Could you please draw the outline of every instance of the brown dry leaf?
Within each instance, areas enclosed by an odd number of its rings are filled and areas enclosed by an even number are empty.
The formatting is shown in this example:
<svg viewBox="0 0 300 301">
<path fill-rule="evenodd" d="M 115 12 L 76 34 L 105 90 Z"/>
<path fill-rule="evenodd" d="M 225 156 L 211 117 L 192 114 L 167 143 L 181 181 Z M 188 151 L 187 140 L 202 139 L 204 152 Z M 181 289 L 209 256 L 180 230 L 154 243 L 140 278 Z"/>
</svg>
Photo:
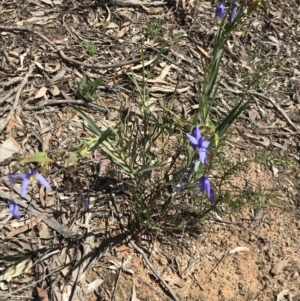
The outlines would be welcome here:
<svg viewBox="0 0 300 301">
<path fill-rule="evenodd" d="M 237 247 L 229 251 L 229 254 L 234 254 L 240 252 L 248 252 L 249 250 L 249 248 L 245 247 Z"/>
<path fill-rule="evenodd" d="M 50 132 L 49 131 L 45 138 L 43 138 L 43 143 L 42 147 L 43 151 L 45 151 L 49 150 L 49 147 L 50 141 L 52 137 L 52 133 Z"/>
<path fill-rule="evenodd" d="M 55 135 L 58 139 L 62 134 L 62 129 L 63 128 L 59 127 L 55 134 Z"/>
<path fill-rule="evenodd" d="M 129 31 L 129 27 L 124 27 L 120 30 L 119 30 L 116 36 L 119 38 L 123 37 L 125 33 Z"/>
<path fill-rule="evenodd" d="M 53 6 L 53 4 L 51 0 L 40 0 L 40 1 L 50 5 Z"/>
<path fill-rule="evenodd" d="M 245 138 L 249 140 L 254 144 L 258 146 L 267 147 L 270 145 L 270 139 L 266 138 L 268 137 L 260 136 L 259 137 L 246 133 L 242 133 L 241 135 Z"/>
<path fill-rule="evenodd" d="M 169 83 L 162 79 L 160 79 L 159 77 L 153 80 L 148 80 L 149 83 L 159 83 L 167 85 L 169 85 Z"/>
<path fill-rule="evenodd" d="M 37 288 L 37 292 L 39 301 L 47 301 L 49 300 L 48 297 L 47 293 L 44 289 L 37 287 L 36 290 Z"/>
<path fill-rule="evenodd" d="M 103 26 L 107 29 L 119 28 L 119 25 L 115 24 L 117 23 L 109 22 L 110 23 L 106 22 L 108 23 Z"/>
<path fill-rule="evenodd" d="M 149 91 L 152 92 L 159 92 L 157 91 L 161 92 L 172 93 L 175 91 L 176 87 L 174 86 L 165 87 L 159 86 L 153 86 L 149 88 Z M 189 87 L 186 87 L 182 88 L 178 88 L 176 91 L 176 92 L 181 93 L 185 92 L 191 88 Z"/>
<path fill-rule="evenodd" d="M 133 67 L 130 69 L 134 70 L 142 68 L 142 67 L 150 65 L 153 61 L 155 61 L 156 58 L 152 58 L 154 59 L 151 59 L 147 61 L 144 62 L 144 64 L 140 64 Z"/>
<path fill-rule="evenodd" d="M 182 280 L 175 274 L 165 274 L 167 275 L 162 275 L 163 279 L 168 282 L 171 283 L 172 283 L 179 287 L 184 287 L 184 284 Z"/>
<path fill-rule="evenodd" d="M 171 65 L 167 65 L 163 70 L 159 76 L 155 79 L 154 78 L 155 82 L 157 80 L 163 80 L 165 77 L 169 72 L 171 68 Z"/>
<path fill-rule="evenodd" d="M 32 23 L 40 25 L 44 25 L 44 24 L 48 23 L 49 20 L 55 19 L 59 17 L 59 14 L 54 14 L 50 15 L 41 17 L 33 17 L 23 21 L 25 23 Z"/>
<path fill-rule="evenodd" d="M 91 293 L 89 292 L 97 291 L 100 286 L 105 281 L 101 278 L 98 278 L 93 281 L 87 284 L 87 289 L 86 293 Z"/>
<path fill-rule="evenodd" d="M 298 299 L 294 299 L 294 298 L 292 299 L 288 298 L 291 294 L 290 290 L 289 289 L 285 289 L 281 291 L 277 296 L 276 301 L 294 300 L 300 300 Z"/>
<path fill-rule="evenodd" d="M 164 8 L 163 10 L 163 7 L 147 7 L 142 4 L 140 4 L 143 9 L 147 12 L 151 14 L 157 14 L 163 12 Z"/>
<path fill-rule="evenodd" d="M 141 300 L 136 297 L 136 289 L 134 283 L 132 289 L 132 294 L 131 301 L 139 301 Z"/>
<path fill-rule="evenodd" d="M 14 126 L 15 126 L 16 122 L 16 116 L 14 115 L 12 115 L 7 125 L 6 130 L 7 133 L 10 133 Z"/>
<path fill-rule="evenodd" d="M 56 82 L 62 78 L 63 78 L 66 72 L 66 69 L 62 69 L 51 79 L 50 83 L 52 83 Z"/>
<path fill-rule="evenodd" d="M 67 41 L 63 40 L 52 40 L 52 42 L 51 40 L 52 44 L 59 45 L 67 45 L 68 44 Z"/>
<path fill-rule="evenodd" d="M 43 207 L 45 207 L 46 204 L 45 199 L 45 190 L 43 186 L 41 186 L 39 190 L 39 199 L 42 206 Z"/>
<path fill-rule="evenodd" d="M 45 64 L 45 70 L 50 73 L 53 73 L 57 71 L 61 68 L 60 62 L 58 61 L 57 61 L 55 66 L 54 68 L 50 67 L 48 63 Z"/>
<path fill-rule="evenodd" d="M 47 88 L 43 86 L 44 87 L 41 87 L 35 96 L 34 99 L 40 98 L 45 96 L 47 91 Z"/>
<path fill-rule="evenodd" d="M 49 87 L 49 89 L 51 92 L 53 96 L 58 96 L 60 94 L 60 90 L 59 89 L 56 85 L 51 85 L 53 86 Z"/>
<path fill-rule="evenodd" d="M 38 226 L 39 237 L 41 238 L 45 238 L 46 240 L 46 238 L 51 236 L 51 234 L 49 230 L 49 227 L 44 223 L 40 223 Z"/>
<path fill-rule="evenodd" d="M 18 153 L 22 154 L 22 152 L 23 152 L 21 147 L 15 139 L 11 137 L 10 137 L 0 145 L 0 162 L 4 161 L 6 159 L 11 157 L 14 153 Z"/>
<path fill-rule="evenodd" d="M 30 229 L 31 229 L 41 222 L 43 221 L 43 220 L 49 212 L 48 210 L 45 210 L 37 216 L 32 218 L 23 226 L 11 231 L 7 234 L 6 238 L 10 238 L 15 236 L 19 234 L 27 231 Z"/>
<path fill-rule="evenodd" d="M 210 58 L 210 54 L 209 56 L 208 52 L 198 45 L 196 45 L 196 46 L 201 53 L 208 58 Z"/>
</svg>

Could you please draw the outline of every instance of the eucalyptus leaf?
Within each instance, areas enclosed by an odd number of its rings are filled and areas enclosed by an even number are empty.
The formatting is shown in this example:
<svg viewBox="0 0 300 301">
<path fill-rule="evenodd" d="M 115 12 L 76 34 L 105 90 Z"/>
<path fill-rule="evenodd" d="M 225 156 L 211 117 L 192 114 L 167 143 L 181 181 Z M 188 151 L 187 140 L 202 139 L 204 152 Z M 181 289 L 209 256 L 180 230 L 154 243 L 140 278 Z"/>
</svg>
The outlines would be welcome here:
<svg viewBox="0 0 300 301">
<path fill-rule="evenodd" d="M 31 256 L 26 256 L 23 260 L 17 263 L 7 269 L 6 270 L 3 274 L 0 275 L 0 282 L 3 281 L 5 281 L 10 282 L 12 278 L 22 275 L 28 264 L 31 259 Z"/>
</svg>

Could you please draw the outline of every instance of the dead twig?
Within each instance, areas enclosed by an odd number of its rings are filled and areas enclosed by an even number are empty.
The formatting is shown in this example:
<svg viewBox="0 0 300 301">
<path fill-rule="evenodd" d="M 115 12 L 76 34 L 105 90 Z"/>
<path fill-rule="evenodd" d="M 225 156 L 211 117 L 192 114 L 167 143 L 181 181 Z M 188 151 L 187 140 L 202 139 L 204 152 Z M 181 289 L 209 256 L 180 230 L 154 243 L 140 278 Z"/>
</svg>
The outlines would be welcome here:
<svg viewBox="0 0 300 301">
<path fill-rule="evenodd" d="M 166 2 L 162 1 L 157 1 L 145 2 L 137 0 L 110 0 L 111 4 L 118 6 L 126 6 L 141 7 L 141 5 L 146 6 L 161 6 L 167 4 Z"/>
<path fill-rule="evenodd" d="M 119 266 L 119 270 L 115 285 L 112 296 L 111 300 L 115 300 L 115 294 L 117 290 L 118 285 L 122 271 L 123 271 L 123 267 L 124 267 L 126 263 L 127 257 L 125 256 L 122 261 L 122 263 L 120 267 Z"/>
<path fill-rule="evenodd" d="M 237 223 L 226 221 L 216 219 L 212 219 L 216 222 L 221 223 L 234 225 L 240 227 L 244 229 L 250 233 L 259 240 L 265 243 L 265 242 L 269 241 L 269 239 L 265 237 L 261 236 L 247 227 L 243 225 L 243 224 L 239 222 Z"/>
<path fill-rule="evenodd" d="M 102 65 L 100 64 L 90 64 L 78 61 L 74 59 L 67 56 L 63 51 L 63 50 L 57 48 L 54 43 L 53 43 L 46 37 L 40 33 L 24 27 L 12 27 L 0 26 L 0 30 L 8 32 L 25 32 L 33 34 L 37 36 L 45 42 L 64 60 L 70 63 L 72 63 L 76 65 L 82 66 L 93 69 L 106 69 L 122 67 L 124 66 L 133 64 L 138 63 L 143 59 L 141 58 L 140 58 L 113 64 Z M 149 56 L 144 56 L 144 60 L 145 59 L 149 58 Z"/>
<path fill-rule="evenodd" d="M 107 113 L 107 109 L 103 108 L 105 107 L 100 107 L 99 105 L 81 100 L 74 100 L 60 99 L 62 100 L 56 99 L 52 99 L 50 100 L 42 101 L 38 103 L 38 104 L 34 106 L 26 105 L 24 106 L 24 110 L 38 110 L 43 109 L 46 107 L 44 106 L 49 106 L 61 104 L 72 104 L 80 106 L 84 106 L 90 108 L 94 109 L 92 110 L 97 110 L 104 113 Z"/>
<path fill-rule="evenodd" d="M 268 97 L 260 93 L 253 91 L 249 91 L 250 94 L 256 96 L 269 102 L 277 109 L 290 125 L 297 131 L 300 129 L 290 120 L 290 119 L 287 115 L 285 111 L 270 97 Z"/>
<path fill-rule="evenodd" d="M 65 237 L 78 237 L 78 235 L 73 232 L 68 228 L 64 225 L 61 224 L 50 215 L 44 218 L 43 221 L 46 224 L 51 228 L 59 233 Z M 40 209 L 41 210 L 39 211 L 35 209 L 33 208 L 28 208 L 28 203 L 25 201 L 19 198 L 13 197 L 15 198 L 13 198 L 16 204 L 24 208 L 29 209 L 31 214 L 35 216 L 39 216 L 41 212 L 40 211 L 43 211 L 35 202 L 35 201 L 28 196 L 24 197 L 31 205 Z M 0 189 L 0 197 L 8 200 L 11 199 L 11 195 L 7 193 Z M 15 188 L 13 189 L 19 194 L 20 194 L 20 190 Z M 9 184 L 8 181 L 5 181 L 6 185 L 10 186 L 10 182 Z"/>
<path fill-rule="evenodd" d="M 36 217 L 31 218 L 31 220 L 27 224 L 8 233 L 8 234 L 6 237 L 6 239 L 11 238 L 32 228 L 37 225 L 41 222 L 43 221 L 43 220 L 50 211 L 51 210 L 47 209 Z"/>
<path fill-rule="evenodd" d="M 21 83 L 19 87 L 15 96 L 15 100 L 12 107 L 11 107 L 10 111 L 7 116 L 2 122 L 0 125 L 0 134 L 6 126 L 9 121 L 14 113 L 19 103 L 21 93 L 26 84 L 27 84 L 28 80 L 32 73 L 34 69 L 35 63 L 32 63 L 27 73 Z"/>
<path fill-rule="evenodd" d="M 136 245 L 131 236 L 129 236 L 128 239 L 130 243 L 138 253 L 140 253 L 143 257 L 146 263 L 150 268 L 154 274 L 161 282 L 168 291 L 172 297 L 175 301 L 179 301 L 179 298 L 178 298 L 170 287 L 163 278 L 162 278 L 154 267 L 149 260 L 147 256 L 143 250 Z M 115 202 L 114 196 L 112 196 L 112 201 L 114 205 L 120 224 L 123 231 L 125 232 L 125 227 L 122 219 L 118 210 L 117 206 Z"/>
<path fill-rule="evenodd" d="M 274 100 L 270 97 L 268 97 L 265 95 L 255 91 L 249 91 L 245 92 L 240 90 L 234 89 L 229 88 L 226 84 L 222 83 L 220 84 L 226 88 L 225 91 L 232 92 L 230 93 L 240 94 L 247 93 L 251 95 L 256 96 L 271 103 L 281 114 L 292 127 L 293 127 L 298 133 L 299 129 L 291 120 L 287 115 L 285 111 L 277 104 L 275 100 Z"/>
</svg>

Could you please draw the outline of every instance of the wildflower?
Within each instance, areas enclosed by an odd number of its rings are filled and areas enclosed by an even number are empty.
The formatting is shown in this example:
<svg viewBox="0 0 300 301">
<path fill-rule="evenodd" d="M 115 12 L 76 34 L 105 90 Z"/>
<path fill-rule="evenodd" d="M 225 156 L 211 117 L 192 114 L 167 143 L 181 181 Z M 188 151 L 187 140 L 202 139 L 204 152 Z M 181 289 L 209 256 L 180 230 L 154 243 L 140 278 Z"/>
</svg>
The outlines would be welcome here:
<svg viewBox="0 0 300 301">
<path fill-rule="evenodd" d="M 200 132 L 199 127 L 195 127 L 192 131 L 192 133 L 190 134 L 186 133 L 186 135 L 190 141 L 194 149 L 199 152 L 199 158 L 202 164 L 203 162 L 203 164 L 207 163 L 207 149 L 210 144 L 210 142 L 203 139 Z"/>
<path fill-rule="evenodd" d="M 77 195 L 75 197 L 77 201 L 78 205 L 84 204 L 82 205 L 87 209 L 89 209 L 89 204 L 88 200 L 84 198 L 85 199 L 83 199 Z"/>
<path fill-rule="evenodd" d="M 215 192 L 213 188 L 211 188 L 211 185 L 209 180 L 207 176 L 205 176 L 205 175 L 201 177 L 199 181 L 199 188 L 202 193 L 206 193 L 211 201 L 212 205 L 214 203 L 215 197 Z"/>
<path fill-rule="evenodd" d="M 13 187 L 14 183 L 15 185 L 16 179 L 22 179 L 21 194 L 22 197 L 24 197 L 26 193 L 29 183 L 34 180 L 34 178 L 40 182 L 40 183 L 46 187 L 46 188 L 51 189 L 51 187 L 50 185 L 44 177 L 36 171 L 35 170 L 31 170 L 26 173 L 12 174 L 10 174 L 8 175 L 10 183 Z"/>
<path fill-rule="evenodd" d="M 10 212 L 14 217 L 18 219 L 20 218 L 20 214 L 19 207 L 13 200 L 9 200 L 8 207 Z"/>
<path fill-rule="evenodd" d="M 218 18 L 223 19 L 225 12 L 225 7 L 223 3 L 221 3 L 223 2 L 219 3 L 216 9 L 215 16 L 216 17 L 220 17 Z"/>
<path fill-rule="evenodd" d="M 235 2 L 231 11 L 228 18 L 229 23 L 232 24 L 234 20 L 238 7 L 238 4 Z"/>
</svg>

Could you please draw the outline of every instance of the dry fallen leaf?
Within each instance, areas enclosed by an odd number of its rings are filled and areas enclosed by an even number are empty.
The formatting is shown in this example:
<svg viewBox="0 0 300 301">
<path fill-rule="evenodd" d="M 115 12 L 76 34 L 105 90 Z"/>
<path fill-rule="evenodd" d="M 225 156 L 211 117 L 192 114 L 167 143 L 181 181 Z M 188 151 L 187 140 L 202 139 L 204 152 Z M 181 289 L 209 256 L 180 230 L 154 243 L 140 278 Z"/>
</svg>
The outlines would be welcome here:
<svg viewBox="0 0 300 301">
<path fill-rule="evenodd" d="M 153 86 L 149 88 L 149 91 L 152 92 L 162 92 L 171 93 L 175 92 L 175 88 L 176 90 L 176 92 L 181 93 L 186 92 L 190 87 L 177 88 L 177 90 L 175 86 L 166 86 L 168 87 L 162 86 Z"/>
<path fill-rule="evenodd" d="M 32 23 L 42 25 L 46 24 L 49 20 L 55 19 L 59 17 L 59 14 L 54 14 L 50 15 L 41 17 L 34 17 L 27 19 L 22 22 L 26 23 Z"/>
<path fill-rule="evenodd" d="M 23 274 L 27 266 L 31 259 L 31 256 L 26 256 L 23 260 L 17 263 L 13 264 L 13 265 L 6 269 L 4 273 L 0 275 L 0 282 L 3 281 L 5 281 L 10 282 L 12 278 L 16 277 Z"/>
<path fill-rule="evenodd" d="M 16 119 L 15 115 L 12 115 L 7 125 L 6 130 L 7 134 L 8 132 L 9 134 L 14 127 L 16 123 Z"/>
<path fill-rule="evenodd" d="M 288 289 L 284 289 L 286 290 L 282 290 L 277 296 L 276 301 L 281 301 L 290 300 L 289 298 L 285 298 L 290 296 L 290 290 Z"/>
<path fill-rule="evenodd" d="M 18 153 L 22 153 L 22 149 L 21 147 L 15 139 L 11 137 L 10 137 L 0 145 L 0 162 L 4 161 L 5 159 L 10 158 L 13 154 Z"/>
<path fill-rule="evenodd" d="M 147 7 L 142 4 L 140 4 L 143 9 L 147 12 L 151 14 L 157 14 L 163 12 L 164 8 L 163 10 L 163 7 Z"/>
<path fill-rule="evenodd" d="M 37 293 L 39 300 L 40 301 L 46 301 L 50 300 L 48 298 L 47 292 L 43 289 L 38 287 L 35 289 L 37 289 Z"/>
<path fill-rule="evenodd" d="M 40 1 L 50 5 L 53 6 L 53 2 L 52 4 L 51 0 L 40 0 Z"/>
<path fill-rule="evenodd" d="M 45 87 L 41 87 L 35 96 L 34 99 L 37 99 L 45 96 L 47 91 L 47 88 Z"/>
<path fill-rule="evenodd" d="M 208 58 L 211 56 L 209 55 L 208 52 L 198 45 L 196 45 L 196 46 L 200 52 Z"/>
<path fill-rule="evenodd" d="M 245 247 L 237 247 L 229 251 L 229 254 L 234 254 L 240 252 L 248 252 L 249 250 L 249 248 Z"/>
</svg>

